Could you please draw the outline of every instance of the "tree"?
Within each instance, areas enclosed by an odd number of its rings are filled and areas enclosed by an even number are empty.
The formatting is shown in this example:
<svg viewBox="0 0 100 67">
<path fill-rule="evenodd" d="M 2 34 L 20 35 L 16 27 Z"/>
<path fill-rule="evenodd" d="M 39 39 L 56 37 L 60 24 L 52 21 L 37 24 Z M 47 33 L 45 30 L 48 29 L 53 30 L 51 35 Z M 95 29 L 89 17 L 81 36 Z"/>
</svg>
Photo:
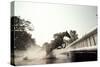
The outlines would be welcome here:
<svg viewBox="0 0 100 67">
<path fill-rule="evenodd" d="M 27 32 L 29 31 L 33 31 L 33 27 L 31 26 L 31 22 L 29 21 L 25 21 L 24 19 L 20 19 L 20 17 L 16 16 L 12 16 L 11 19 L 11 32 L 15 33 L 14 34 L 14 44 L 11 45 L 14 45 L 14 49 L 23 50 L 27 49 L 27 47 L 28 47 L 32 44 L 28 44 L 30 43 L 35 44 L 35 39 L 33 39 L 31 38 L 31 34 Z"/>
<path fill-rule="evenodd" d="M 34 26 L 32 26 L 30 21 L 26 21 L 23 19 L 19 19 L 21 18 L 17 16 L 12 16 L 11 19 L 12 26 L 11 24 L 12 28 L 14 27 L 15 28 L 11 30 L 18 31 L 33 31 L 35 29 L 31 28 Z"/>
</svg>

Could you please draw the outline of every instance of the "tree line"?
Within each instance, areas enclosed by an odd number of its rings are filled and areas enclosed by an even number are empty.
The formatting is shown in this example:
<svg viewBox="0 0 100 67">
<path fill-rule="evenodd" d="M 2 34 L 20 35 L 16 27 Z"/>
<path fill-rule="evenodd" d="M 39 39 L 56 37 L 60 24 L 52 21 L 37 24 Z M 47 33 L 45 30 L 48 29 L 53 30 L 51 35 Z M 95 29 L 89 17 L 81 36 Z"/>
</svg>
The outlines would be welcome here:
<svg viewBox="0 0 100 67">
<path fill-rule="evenodd" d="M 30 31 L 34 31 L 33 27 L 31 26 L 31 22 L 30 21 L 26 21 L 26 20 L 19 18 L 21 17 L 16 16 L 12 16 L 11 19 L 11 32 L 13 32 L 14 36 L 13 34 L 14 44 L 10 45 L 13 46 L 14 49 L 19 50 L 26 50 L 29 46 L 34 45 L 35 45 L 35 39 L 32 39 L 31 36 L 33 36 L 29 33 L 27 32 Z"/>
</svg>

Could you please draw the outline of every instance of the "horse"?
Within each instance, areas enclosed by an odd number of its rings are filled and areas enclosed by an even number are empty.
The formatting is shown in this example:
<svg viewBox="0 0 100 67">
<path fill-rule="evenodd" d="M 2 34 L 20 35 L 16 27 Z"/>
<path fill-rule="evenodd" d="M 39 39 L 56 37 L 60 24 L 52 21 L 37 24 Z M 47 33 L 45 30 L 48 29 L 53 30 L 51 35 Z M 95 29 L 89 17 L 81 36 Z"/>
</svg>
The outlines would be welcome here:
<svg viewBox="0 0 100 67">
<path fill-rule="evenodd" d="M 59 49 L 67 47 L 66 46 L 66 44 L 63 39 L 65 36 L 69 38 L 71 38 L 70 34 L 66 31 L 67 32 L 58 33 L 54 34 L 54 40 L 52 40 L 52 41 L 48 46 L 46 52 L 47 50 L 47 54 L 49 54 L 49 53 L 53 51 L 51 50 L 57 49 L 55 48 Z M 60 46 L 62 48 L 57 48 Z M 65 44 L 65 46 L 61 45 L 64 44 Z"/>
</svg>

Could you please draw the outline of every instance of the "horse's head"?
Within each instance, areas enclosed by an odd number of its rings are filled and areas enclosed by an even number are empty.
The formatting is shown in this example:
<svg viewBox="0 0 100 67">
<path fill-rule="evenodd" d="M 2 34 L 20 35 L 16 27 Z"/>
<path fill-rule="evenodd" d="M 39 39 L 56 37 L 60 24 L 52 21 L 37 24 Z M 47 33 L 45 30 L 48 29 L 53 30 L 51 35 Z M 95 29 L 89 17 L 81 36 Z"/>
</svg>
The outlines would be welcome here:
<svg viewBox="0 0 100 67">
<path fill-rule="evenodd" d="M 71 38 L 70 34 L 66 31 L 67 32 L 62 33 L 65 35 L 63 36 L 68 36 L 66 37 Z"/>
</svg>

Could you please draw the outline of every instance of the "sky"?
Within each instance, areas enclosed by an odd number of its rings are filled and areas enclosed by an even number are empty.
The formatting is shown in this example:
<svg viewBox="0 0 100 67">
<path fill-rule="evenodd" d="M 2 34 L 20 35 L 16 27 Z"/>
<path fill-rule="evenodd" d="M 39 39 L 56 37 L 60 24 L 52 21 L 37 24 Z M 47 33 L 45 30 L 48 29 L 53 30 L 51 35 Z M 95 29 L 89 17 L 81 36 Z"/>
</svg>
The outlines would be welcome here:
<svg viewBox="0 0 100 67">
<path fill-rule="evenodd" d="M 26 2 L 15 2 L 14 15 L 16 16 L 20 16 L 21 18 L 29 21 L 33 24 L 34 30 L 31 34 L 32 34 L 32 38 L 35 38 L 36 39 L 36 43 L 41 46 L 42 46 L 43 43 L 48 42 L 50 43 L 51 40 L 53 40 L 53 34 L 66 31 L 66 29 L 69 33 L 70 30 L 76 30 L 78 34 L 79 38 L 86 34 L 86 33 L 92 29 L 97 26 L 97 7 L 95 6 L 91 6 L 75 5 L 67 5 L 63 4 L 43 3 Z"/>
</svg>

